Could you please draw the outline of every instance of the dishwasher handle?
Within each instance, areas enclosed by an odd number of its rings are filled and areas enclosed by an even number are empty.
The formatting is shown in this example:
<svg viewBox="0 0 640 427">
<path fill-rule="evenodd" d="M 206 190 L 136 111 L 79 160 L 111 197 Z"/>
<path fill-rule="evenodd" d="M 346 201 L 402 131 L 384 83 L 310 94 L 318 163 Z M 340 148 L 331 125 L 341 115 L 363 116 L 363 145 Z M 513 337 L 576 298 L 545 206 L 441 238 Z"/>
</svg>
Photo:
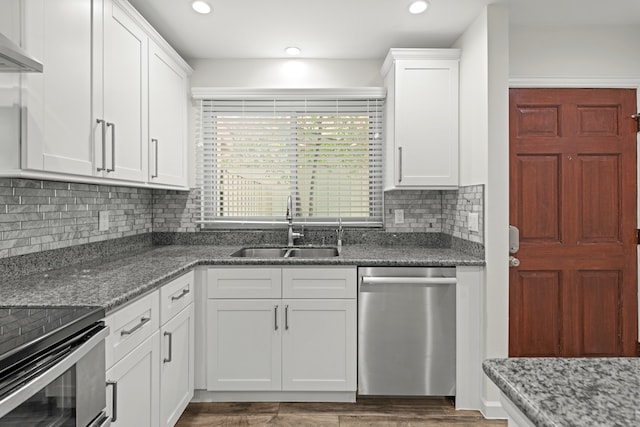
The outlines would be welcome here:
<svg viewBox="0 0 640 427">
<path fill-rule="evenodd" d="M 434 285 L 432 284 L 443 285 L 456 284 L 456 277 L 391 277 L 369 276 L 361 276 L 361 285 L 381 285 L 385 284 L 400 285 Z"/>
</svg>

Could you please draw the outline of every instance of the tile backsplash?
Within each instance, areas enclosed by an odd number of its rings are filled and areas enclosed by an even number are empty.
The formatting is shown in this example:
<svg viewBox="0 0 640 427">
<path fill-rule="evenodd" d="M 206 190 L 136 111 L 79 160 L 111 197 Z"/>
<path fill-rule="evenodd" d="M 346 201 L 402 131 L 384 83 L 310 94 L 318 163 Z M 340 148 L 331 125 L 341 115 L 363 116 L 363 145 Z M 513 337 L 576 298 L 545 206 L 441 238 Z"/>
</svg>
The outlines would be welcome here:
<svg viewBox="0 0 640 427">
<path fill-rule="evenodd" d="M 152 190 L 126 187 L 11 178 L 0 178 L 0 258 L 26 254 L 147 233 L 152 232 Z M 98 216 L 100 211 L 108 211 L 109 221 L 108 231 L 99 231 Z"/>
<path fill-rule="evenodd" d="M 198 231 L 197 190 L 188 192 L 124 187 L 11 178 L 0 178 L 0 259 L 8 257 L 150 233 L 190 233 Z M 484 187 L 480 184 L 452 190 L 400 190 L 385 193 L 384 233 L 440 233 L 477 244 L 483 244 Z M 469 212 L 479 212 L 479 232 L 469 232 L 467 228 L 467 216 Z M 107 231 L 99 231 L 98 220 L 100 211 L 109 211 L 109 227 Z M 394 212 L 397 208 L 404 210 L 404 223 L 395 225 Z"/>
<path fill-rule="evenodd" d="M 385 215 L 384 219 L 385 231 L 390 232 L 441 232 L 465 240 L 482 244 L 484 240 L 484 185 L 479 185 L 460 187 L 454 190 L 398 190 L 385 192 Z M 469 212 L 475 212 L 479 214 L 479 231 L 469 231 L 467 227 L 467 216 Z M 396 209 L 402 209 L 404 213 L 404 224 L 396 224 L 394 216 Z"/>
</svg>

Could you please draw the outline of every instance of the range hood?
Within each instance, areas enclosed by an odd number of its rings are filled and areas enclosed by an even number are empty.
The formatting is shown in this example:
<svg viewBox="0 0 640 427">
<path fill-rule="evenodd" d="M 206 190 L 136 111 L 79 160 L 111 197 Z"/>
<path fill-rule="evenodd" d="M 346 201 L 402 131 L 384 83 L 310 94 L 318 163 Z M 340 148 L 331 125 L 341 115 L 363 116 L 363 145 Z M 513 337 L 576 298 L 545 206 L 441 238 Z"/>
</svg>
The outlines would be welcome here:
<svg viewBox="0 0 640 427">
<path fill-rule="evenodd" d="M 42 72 L 44 68 L 42 64 L 25 53 L 23 49 L 2 34 L 0 32 L 0 72 Z"/>
</svg>

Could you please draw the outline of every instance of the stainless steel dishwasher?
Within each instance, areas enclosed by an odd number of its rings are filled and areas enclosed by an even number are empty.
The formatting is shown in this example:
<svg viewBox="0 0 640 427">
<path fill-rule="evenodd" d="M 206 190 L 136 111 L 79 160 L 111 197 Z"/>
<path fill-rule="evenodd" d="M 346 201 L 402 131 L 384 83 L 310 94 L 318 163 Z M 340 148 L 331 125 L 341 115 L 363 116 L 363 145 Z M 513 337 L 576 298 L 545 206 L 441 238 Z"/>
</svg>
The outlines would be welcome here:
<svg viewBox="0 0 640 427">
<path fill-rule="evenodd" d="M 456 287 L 455 268 L 397 267 L 360 267 L 358 271 L 359 292 L 358 297 L 358 395 L 397 396 L 454 396 L 456 379 Z"/>
</svg>

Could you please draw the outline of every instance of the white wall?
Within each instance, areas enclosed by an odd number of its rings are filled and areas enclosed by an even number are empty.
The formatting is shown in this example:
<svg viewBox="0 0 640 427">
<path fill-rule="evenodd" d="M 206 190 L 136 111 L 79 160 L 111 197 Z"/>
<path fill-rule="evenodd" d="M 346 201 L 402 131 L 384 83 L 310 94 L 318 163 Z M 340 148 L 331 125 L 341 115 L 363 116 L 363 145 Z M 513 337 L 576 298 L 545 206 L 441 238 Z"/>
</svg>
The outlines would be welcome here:
<svg viewBox="0 0 640 427">
<path fill-rule="evenodd" d="M 194 70 L 191 80 L 192 87 L 249 87 L 272 88 L 338 88 L 376 86 L 383 86 L 380 70 L 384 57 L 377 60 L 347 60 L 273 59 L 234 59 L 194 60 L 190 62 Z"/>
<path fill-rule="evenodd" d="M 509 32 L 510 54 L 510 78 L 541 77 L 592 77 L 621 78 L 640 77 L 640 51 L 638 45 L 640 38 L 640 24 L 635 26 L 595 26 L 583 27 L 523 26 L 512 26 Z"/>
<path fill-rule="evenodd" d="M 462 49 L 460 73 L 460 149 L 461 185 L 485 184 L 485 247 L 486 261 L 483 299 L 480 303 L 484 305 L 484 357 L 506 357 L 508 353 L 508 186 L 508 11 L 504 6 L 489 5 L 453 45 Z M 499 394 L 496 387 L 482 374 L 481 402 L 477 402 L 485 415 L 493 417 L 505 415 L 499 409 Z"/>
</svg>

